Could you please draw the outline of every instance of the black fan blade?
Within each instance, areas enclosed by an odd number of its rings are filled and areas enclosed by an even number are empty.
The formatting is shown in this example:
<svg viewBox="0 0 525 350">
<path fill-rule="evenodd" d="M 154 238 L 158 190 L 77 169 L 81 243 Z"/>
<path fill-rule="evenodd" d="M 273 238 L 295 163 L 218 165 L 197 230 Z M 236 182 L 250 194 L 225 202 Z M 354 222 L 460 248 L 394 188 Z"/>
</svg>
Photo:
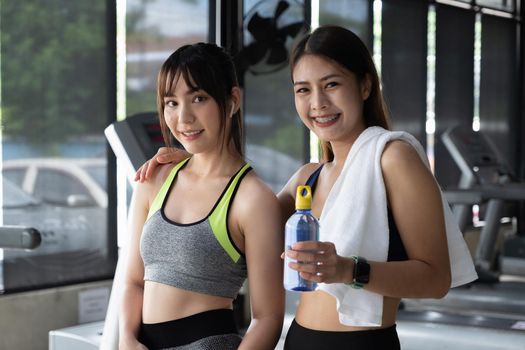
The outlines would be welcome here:
<svg viewBox="0 0 525 350">
<path fill-rule="evenodd" d="M 257 13 L 255 13 L 250 20 L 248 24 L 247 28 L 256 41 L 268 40 L 267 38 L 269 34 L 275 30 L 271 20 L 267 18 L 262 17 Z"/>
<path fill-rule="evenodd" d="M 284 34 L 285 38 L 287 36 L 294 37 L 305 27 L 305 23 L 303 22 L 297 22 L 285 26 L 279 29 L 279 33 Z"/>
<path fill-rule="evenodd" d="M 284 45 L 279 44 L 274 46 L 270 49 L 270 53 L 266 61 L 269 65 L 274 65 L 285 62 L 287 60 L 288 56 L 287 50 Z"/>
<path fill-rule="evenodd" d="M 243 52 L 246 58 L 250 65 L 254 65 L 256 64 L 263 59 L 266 54 L 268 50 L 268 46 L 265 43 L 261 42 L 254 42 L 243 49 Z"/>
<path fill-rule="evenodd" d="M 280 0 L 276 8 L 274 16 L 274 20 L 277 21 L 277 20 L 288 7 L 290 6 L 288 2 L 283 0 Z"/>
</svg>

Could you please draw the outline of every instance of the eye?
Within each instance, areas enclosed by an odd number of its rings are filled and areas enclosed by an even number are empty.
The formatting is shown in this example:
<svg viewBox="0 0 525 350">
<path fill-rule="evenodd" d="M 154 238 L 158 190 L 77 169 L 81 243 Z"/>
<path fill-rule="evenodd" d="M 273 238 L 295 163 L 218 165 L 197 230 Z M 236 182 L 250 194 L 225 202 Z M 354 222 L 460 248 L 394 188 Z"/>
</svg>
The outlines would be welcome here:
<svg viewBox="0 0 525 350">
<path fill-rule="evenodd" d="M 339 83 L 335 82 L 330 82 L 326 84 L 326 88 L 331 88 L 339 85 Z"/>
<path fill-rule="evenodd" d="M 174 100 L 168 100 L 165 102 L 165 106 L 172 108 L 176 107 L 178 105 L 176 101 Z"/>
<path fill-rule="evenodd" d="M 193 98 L 193 102 L 196 103 L 204 102 L 206 99 L 206 97 L 201 95 L 197 95 Z"/>
<path fill-rule="evenodd" d="M 309 91 L 308 89 L 304 87 L 302 87 L 298 88 L 295 92 L 297 94 L 303 94 L 308 92 Z"/>
</svg>

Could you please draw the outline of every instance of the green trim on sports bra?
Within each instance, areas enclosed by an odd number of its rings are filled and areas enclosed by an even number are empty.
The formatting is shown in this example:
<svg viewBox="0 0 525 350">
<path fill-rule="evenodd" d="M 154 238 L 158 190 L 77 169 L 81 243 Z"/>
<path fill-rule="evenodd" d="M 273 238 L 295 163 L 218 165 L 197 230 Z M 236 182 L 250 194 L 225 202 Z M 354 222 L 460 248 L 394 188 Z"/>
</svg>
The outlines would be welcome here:
<svg viewBox="0 0 525 350">
<path fill-rule="evenodd" d="M 232 243 L 228 233 L 227 220 L 228 209 L 230 204 L 232 195 L 233 195 L 238 183 L 244 174 L 250 167 L 250 166 L 247 162 L 236 175 L 235 177 L 214 210 L 208 218 L 212 230 L 217 240 L 226 252 L 235 263 L 240 259 L 240 254 Z"/>
<path fill-rule="evenodd" d="M 170 188 L 172 182 L 178 171 L 190 158 L 187 158 L 176 165 L 170 172 L 164 183 L 160 189 L 152 203 L 151 207 L 150 207 L 146 221 L 149 220 L 152 215 L 157 211 L 161 209 L 164 200 Z"/>
</svg>

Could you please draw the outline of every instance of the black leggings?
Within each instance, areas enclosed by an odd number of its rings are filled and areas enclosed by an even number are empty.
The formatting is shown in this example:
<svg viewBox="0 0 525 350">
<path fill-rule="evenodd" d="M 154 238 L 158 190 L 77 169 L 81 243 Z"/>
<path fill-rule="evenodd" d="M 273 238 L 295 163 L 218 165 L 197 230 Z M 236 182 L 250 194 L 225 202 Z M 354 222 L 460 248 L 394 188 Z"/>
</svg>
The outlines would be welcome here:
<svg viewBox="0 0 525 350">
<path fill-rule="evenodd" d="M 184 318 L 160 323 L 148 324 L 141 323 L 139 335 L 139 341 L 151 350 L 156 349 L 210 350 L 221 349 L 227 350 L 232 349 L 237 349 L 242 339 L 237 331 L 234 319 L 233 311 L 228 309 L 218 309 L 195 314 Z"/>
<path fill-rule="evenodd" d="M 345 349 L 368 350 L 400 350 L 400 345 L 395 325 L 390 327 L 370 330 L 343 332 L 345 331 L 319 331 L 306 328 L 298 324 L 294 319 L 287 334 L 284 347 L 285 350 L 309 350 L 326 349 L 341 350 Z"/>
</svg>

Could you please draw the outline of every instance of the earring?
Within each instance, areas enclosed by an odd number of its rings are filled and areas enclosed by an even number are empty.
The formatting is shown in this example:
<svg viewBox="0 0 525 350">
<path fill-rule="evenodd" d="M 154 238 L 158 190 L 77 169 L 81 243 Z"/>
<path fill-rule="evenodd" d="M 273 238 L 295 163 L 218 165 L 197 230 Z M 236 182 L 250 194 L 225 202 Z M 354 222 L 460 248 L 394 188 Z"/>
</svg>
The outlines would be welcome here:
<svg viewBox="0 0 525 350">
<path fill-rule="evenodd" d="M 230 117 L 228 118 L 232 119 L 233 117 L 235 106 L 236 105 L 232 105 L 231 114 L 230 112 Z"/>
</svg>

